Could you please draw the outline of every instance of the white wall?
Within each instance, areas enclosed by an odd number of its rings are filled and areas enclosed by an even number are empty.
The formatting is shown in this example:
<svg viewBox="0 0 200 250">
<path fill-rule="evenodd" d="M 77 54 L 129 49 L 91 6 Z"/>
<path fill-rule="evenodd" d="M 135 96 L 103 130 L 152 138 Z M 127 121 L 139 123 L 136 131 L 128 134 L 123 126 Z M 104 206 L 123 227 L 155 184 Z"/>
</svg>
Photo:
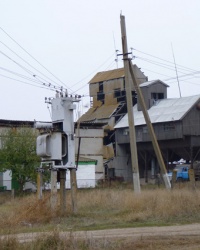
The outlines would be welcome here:
<svg viewBox="0 0 200 250">
<path fill-rule="evenodd" d="M 8 170 L 7 171 L 3 173 L 3 186 L 6 186 L 7 188 L 7 190 L 11 190 L 11 172 L 12 171 Z"/>
<path fill-rule="evenodd" d="M 77 184 L 78 188 L 84 188 L 95 187 L 96 182 L 95 177 L 95 165 L 93 164 L 89 164 L 91 165 L 79 165 L 77 171 L 76 170 L 77 180 Z M 66 188 L 70 188 L 70 171 L 67 171 L 66 178 Z"/>
</svg>

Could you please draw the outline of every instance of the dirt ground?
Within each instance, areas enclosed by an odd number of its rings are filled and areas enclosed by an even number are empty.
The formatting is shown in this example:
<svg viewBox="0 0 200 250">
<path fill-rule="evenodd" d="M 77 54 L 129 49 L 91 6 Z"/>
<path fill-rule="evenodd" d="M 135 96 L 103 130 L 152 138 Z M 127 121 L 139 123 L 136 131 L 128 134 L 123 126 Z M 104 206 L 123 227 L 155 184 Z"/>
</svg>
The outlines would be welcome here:
<svg viewBox="0 0 200 250">
<path fill-rule="evenodd" d="M 99 240 L 113 240 L 118 241 L 123 240 L 135 247 L 132 249 L 193 249 L 200 249 L 200 224 L 191 224 L 189 225 L 166 226 L 164 227 L 149 227 L 133 228 L 113 229 L 90 231 L 64 232 L 59 232 L 61 238 L 65 238 L 72 237 L 76 240 L 80 239 Z M 51 233 L 22 233 L 24 234 L 9 235 L 5 235 L 0 237 L 2 239 L 12 237 L 16 237 L 21 243 L 33 241 L 38 237 L 45 235 L 49 235 Z"/>
</svg>

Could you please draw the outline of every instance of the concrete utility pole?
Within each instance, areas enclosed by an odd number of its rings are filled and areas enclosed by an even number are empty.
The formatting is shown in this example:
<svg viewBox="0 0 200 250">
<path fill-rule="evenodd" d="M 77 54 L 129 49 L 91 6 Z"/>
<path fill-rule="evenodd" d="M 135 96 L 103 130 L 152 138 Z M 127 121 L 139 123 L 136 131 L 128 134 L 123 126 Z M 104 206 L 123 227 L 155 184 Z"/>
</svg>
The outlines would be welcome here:
<svg viewBox="0 0 200 250">
<path fill-rule="evenodd" d="M 130 73 L 132 78 L 135 89 L 137 93 L 139 103 L 140 103 L 143 113 L 148 129 L 151 139 L 156 156 L 160 167 L 165 185 L 166 189 L 170 189 L 171 188 L 171 184 L 169 180 L 163 159 L 158 143 L 156 138 L 152 124 L 150 120 L 149 114 L 148 114 L 143 96 L 141 90 L 136 81 L 135 74 L 134 76 L 133 66 L 131 61 L 129 61 L 128 60 Z"/>
<path fill-rule="evenodd" d="M 140 188 L 140 183 L 139 172 L 138 161 L 137 152 L 136 139 L 134 121 L 133 112 L 132 93 L 130 81 L 129 64 L 130 59 L 129 59 L 128 55 L 127 42 L 126 32 L 125 21 L 125 17 L 122 15 L 120 15 L 121 23 L 121 32 L 122 42 L 123 58 L 124 62 L 125 78 L 125 87 L 126 91 L 127 107 L 128 114 L 129 130 L 130 142 L 131 156 L 133 179 L 134 190 L 136 193 L 140 193 L 141 189 Z"/>
</svg>

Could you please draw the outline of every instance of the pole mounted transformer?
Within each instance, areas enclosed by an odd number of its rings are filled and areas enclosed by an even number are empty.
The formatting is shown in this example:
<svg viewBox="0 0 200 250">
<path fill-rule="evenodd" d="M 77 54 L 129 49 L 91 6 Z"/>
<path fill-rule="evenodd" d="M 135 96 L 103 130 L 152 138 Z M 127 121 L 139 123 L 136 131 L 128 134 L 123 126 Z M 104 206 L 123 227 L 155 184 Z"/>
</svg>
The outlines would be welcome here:
<svg viewBox="0 0 200 250">
<path fill-rule="evenodd" d="M 52 114 L 52 124 L 42 123 L 38 123 L 34 125 L 43 131 L 37 138 L 36 146 L 37 155 L 41 157 L 41 165 L 40 169 L 42 169 L 43 164 L 48 166 L 51 171 L 51 207 L 52 211 L 55 211 L 57 204 L 57 182 L 60 182 L 60 211 L 63 215 L 66 211 L 66 189 L 65 185 L 66 179 L 66 170 L 69 169 L 70 171 L 71 198 L 72 200 L 72 209 L 74 213 L 77 211 L 76 192 L 77 185 L 76 182 L 76 175 L 75 152 L 74 127 L 73 113 L 76 106 L 73 102 L 79 102 L 81 96 L 77 96 L 73 97 L 68 95 L 66 92 L 65 96 L 62 91 L 59 95 L 57 91 L 55 98 L 45 98 L 45 103 L 51 104 Z M 40 184 L 38 187 L 38 197 L 41 198 L 42 189 Z"/>
<path fill-rule="evenodd" d="M 45 101 L 51 104 L 52 114 L 52 126 L 48 126 L 45 130 L 43 125 L 41 122 L 41 128 L 45 131 L 37 137 L 37 155 L 41 157 L 42 162 L 51 162 L 52 169 L 71 169 L 76 167 L 75 160 L 75 152 L 74 129 L 74 125 L 73 112 L 76 107 L 75 102 L 80 102 L 80 96 L 70 97 L 66 94 L 65 98 L 61 92 L 61 95 L 56 94 L 56 97 Z"/>
</svg>

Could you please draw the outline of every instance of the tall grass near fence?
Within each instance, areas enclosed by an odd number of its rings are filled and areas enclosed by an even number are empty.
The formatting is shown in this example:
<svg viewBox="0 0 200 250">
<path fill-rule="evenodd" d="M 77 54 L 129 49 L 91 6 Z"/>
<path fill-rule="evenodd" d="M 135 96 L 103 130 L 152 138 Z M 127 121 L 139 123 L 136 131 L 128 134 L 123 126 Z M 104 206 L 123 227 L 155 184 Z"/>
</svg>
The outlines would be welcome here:
<svg viewBox="0 0 200 250">
<path fill-rule="evenodd" d="M 143 191 L 139 194 L 135 194 L 132 189 L 99 189 L 79 190 L 77 194 L 77 202 L 78 210 L 77 214 L 73 214 L 71 210 L 71 199 L 69 191 L 67 191 L 67 209 L 65 214 L 61 218 L 59 211 L 59 202 L 56 211 L 52 212 L 50 206 L 50 194 L 46 194 L 43 199 L 39 201 L 36 195 L 31 195 L 7 201 L 0 205 L 0 220 L 1 226 L 0 233 L 17 231 L 16 232 L 22 231 L 39 230 L 50 230 L 56 227 L 62 230 L 99 229 L 105 228 L 122 227 L 155 225 L 159 225 L 179 223 L 187 223 L 200 222 L 200 190 L 189 190 L 185 189 L 167 191 L 162 189 L 148 190 Z"/>
</svg>

